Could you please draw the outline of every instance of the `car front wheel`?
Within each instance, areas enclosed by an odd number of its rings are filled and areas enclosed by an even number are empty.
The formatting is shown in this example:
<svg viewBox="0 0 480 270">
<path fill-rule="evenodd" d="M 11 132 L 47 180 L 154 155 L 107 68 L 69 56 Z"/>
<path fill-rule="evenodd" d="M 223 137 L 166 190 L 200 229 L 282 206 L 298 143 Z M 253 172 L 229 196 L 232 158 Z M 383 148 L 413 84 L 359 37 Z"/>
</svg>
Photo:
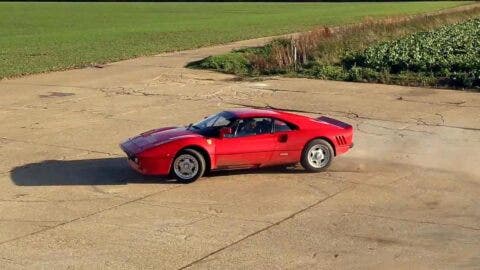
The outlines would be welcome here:
<svg viewBox="0 0 480 270">
<path fill-rule="evenodd" d="M 173 162 L 171 172 L 174 177 L 180 182 L 185 183 L 189 183 L 193 182 L 199 178 L 204 174 L 206 165 L 204 157 L 198 151 L 191 149 L 184 149 L 177 155 Z"/>
<path fill-rule="evenodd" d="M 331 145 L 326 141 L 322 139 L 315 139 L 308 143 L 304 149 L 302 153 L 301 161 L 301 165 L 308 171 L 315 172 L 323 171 L 327 169 L 330 165 L 333 159 L 334 155 L 334 151 Z"/>
</svg>

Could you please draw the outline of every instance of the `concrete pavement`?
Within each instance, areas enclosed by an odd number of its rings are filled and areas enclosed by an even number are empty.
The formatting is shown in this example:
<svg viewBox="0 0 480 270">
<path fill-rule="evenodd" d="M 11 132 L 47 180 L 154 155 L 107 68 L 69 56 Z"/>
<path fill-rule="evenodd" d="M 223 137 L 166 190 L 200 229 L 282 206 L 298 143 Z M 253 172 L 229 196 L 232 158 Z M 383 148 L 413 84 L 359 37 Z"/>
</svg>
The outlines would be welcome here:
<svg viewBox="0 0 480 270">
<path fill-rule="evenodd" d="M 90 68 L 51 73 L 0 81 L 0 269 L 135 269 L 409 269 L 478 269 L 480 265 L 480 168 L 480 95 L 468 92 L 274 77 L 259 81 L 238 80 L 230 75 L 182 68 L 188 62 L 243 46 L 259 45 L 267 38 L 195 50 L 163 54 L 109 64 L 99 68 Z M 271 106 L 311 115 L 325 114 L 351 123 L 355 126 L 355 146 L 350 153 L 336 159 L 328 172 L 308 175 L 300 168 L 215 173 L 189 185 L 181 185 L 167 179 L 145 178 L 129 169 L 118 146 L 121 140 L 155 127 L 186 124 L 223 109 L 243 106 Z"/>
</svg>

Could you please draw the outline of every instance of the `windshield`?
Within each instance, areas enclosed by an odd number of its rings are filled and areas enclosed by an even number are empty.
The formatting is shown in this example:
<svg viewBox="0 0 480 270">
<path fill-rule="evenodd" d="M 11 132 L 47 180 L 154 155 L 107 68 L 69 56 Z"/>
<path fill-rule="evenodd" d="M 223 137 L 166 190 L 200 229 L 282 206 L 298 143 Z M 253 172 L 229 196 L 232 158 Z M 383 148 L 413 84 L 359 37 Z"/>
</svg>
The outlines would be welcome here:
<svg viewBox="0 0 480 270">
<path fill-rule="evenodd" d="M 201 134 L 205 136 L 217 136 L 220 128 L 228 126 L 232 124 L 234 120 L 234 114 L 226 112 L 221 112 L 221 113 L 210 116 L 195 124 L 191 124 L 188 128 L 190 130 Z"/>
</svg>

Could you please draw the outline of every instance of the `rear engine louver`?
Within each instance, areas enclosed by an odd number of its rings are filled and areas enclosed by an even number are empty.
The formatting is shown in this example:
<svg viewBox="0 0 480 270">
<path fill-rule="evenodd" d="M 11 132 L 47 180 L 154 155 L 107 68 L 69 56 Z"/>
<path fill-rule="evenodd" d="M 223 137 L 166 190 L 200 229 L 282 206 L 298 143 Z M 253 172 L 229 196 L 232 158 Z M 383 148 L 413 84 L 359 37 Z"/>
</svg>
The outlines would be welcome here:
<svg viewBox="0 0 480 270">
<path fill-rule="evenodd" d="M 337 136 L 335 137 L 338 145 L 344 145 L 346 144 L 346 140 L 345 140 L 344 136 Z"/>
</svg>

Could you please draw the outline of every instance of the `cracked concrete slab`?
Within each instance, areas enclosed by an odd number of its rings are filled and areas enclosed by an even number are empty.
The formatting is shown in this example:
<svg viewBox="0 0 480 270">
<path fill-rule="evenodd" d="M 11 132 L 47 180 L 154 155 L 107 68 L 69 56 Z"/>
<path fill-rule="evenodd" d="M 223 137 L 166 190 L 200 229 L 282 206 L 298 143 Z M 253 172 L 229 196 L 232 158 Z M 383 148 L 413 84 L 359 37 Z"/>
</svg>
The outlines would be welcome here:
<svg viewBox="0 0 480 270">
<path fill-rule="evenodd" d="M 478 252 L 474 251 L 474 247 L 478 247 L 480 232 L 433 224 L 426 224 L 373 216 L 344 213 L 326 208 L 320 205 L 294 219 L 290 220 L 241 243 L 212 256 L 187 269 L 218 269 L 222 268 L 235 269 L 255 268 L 310 269 L 418 269 L 449 269 L 454 268 L 475 269 L 478 265 Z"/>
<path fill-rule="evenodd" d="M 132 268 L 153 269 L 160 265 L 164 268 L 177 268 L 190 258 L 199 256 L 214 246 L 220 245 L 252 232 L 265 224 L 258 222 L 227 219 L 189 211 L 135 203 L 112 211 L 105 212 L 94 217 L 54 229 L 47 232 L 4 245 L 0 246 L 0 254 L 24 266 L 36 268 L 63 268 L 73 265 L 82 268 L 107 268 L 111 269 L 126 268 Z M 42 249 L 42 245 L 47 245 L 50 249 Z M 11 252 L 15 250 L 20 252 Z"/>
<path fill-rule="evenodd" d="M 0 247 L 0 269 L 80 268 L 125 269 L 147 268 L 154 269 L 210 268 L 301 269 L 377 269 L 394 268 L 425 269 L 478 268 L 480 207 L 476 200 L 480 194 L 480 152 L 480 96 L 475 93 L 446 90 L 275 77 L 254 81 L 242 80 L 231 75 L 183 68 L 187 62 L 242 47 L 259 45 L 269 39 L 260 39 L 186 51 L 168 53 L 107 64 L 102 68 L 89 68 L 35 75 L 0 81 Z M 312 116 L 323 114 L 351 123 L 355 130 L 355 146 L 347 155 L 338 157 L 327 173 L 308 174 L 297 168 L 215 173 L 189 185 L 180 185 L 168 179 L 141 176 L 128 168 L 118 145 L 121 140 L 156 127 L 184 125 L 225 108 L 246 106 L 273 107 Z"/>
<path fill-rule="evenodd" d="M 305 207 L 320 199 L 325 198 L 341 190 L 350 183 L 326 179 L 319 175 L 312 175 L 306 178 L 305 172 L 299 169 L 280 170 L 276 168 L 257 171 L 253 173 L 243 172 L 221 172 L 212 174 L 204 180 L 201 186 L 191 185 L 183 187 L 179 192 L 156 195 L 142 201 L 142 203 L 188 210 L 234 219 L 239 218 L 243 220 L 253 220 L 273 223 L 289 215 L 297 210 Z M 223 192 L 218 194 L 218 183 L 222 183 Z M 255 180 L 257 175 L 264 175 L 261 179 Z M 263 198 L 259 204 L 258 198 Z M 288 198 L 297 198 L 292 201 Z M 296 177 L 302 174 L 304 177 Z"/>
<path fill-rule="evenodd" d="M 388 186 L 368 186 L 362 185 L 352 190 L 339 195 L 336 200 L 332 200 L 324 203 L 324 207 L 340 212 L 379 216 L 391 216 L 400 220 L 411 220 L 426 223 L 444 224 L 450 226 L 480 231 L 480 216 L 475 202 L 479 195 L 478 183 L 472 182 L 473 178 L 466 176 L 456 177 L 448 173 L 423 172 L 405 177 Z M 357 198 L 370 198 L 366 200 L 362 200 L 354 205 L 343 202 L 353 201 Z M 419 174 L 423 174 L 422 181 L 418 181 Z M 377 194 L 370 197 L 369 194 Z"/>
</svg>

